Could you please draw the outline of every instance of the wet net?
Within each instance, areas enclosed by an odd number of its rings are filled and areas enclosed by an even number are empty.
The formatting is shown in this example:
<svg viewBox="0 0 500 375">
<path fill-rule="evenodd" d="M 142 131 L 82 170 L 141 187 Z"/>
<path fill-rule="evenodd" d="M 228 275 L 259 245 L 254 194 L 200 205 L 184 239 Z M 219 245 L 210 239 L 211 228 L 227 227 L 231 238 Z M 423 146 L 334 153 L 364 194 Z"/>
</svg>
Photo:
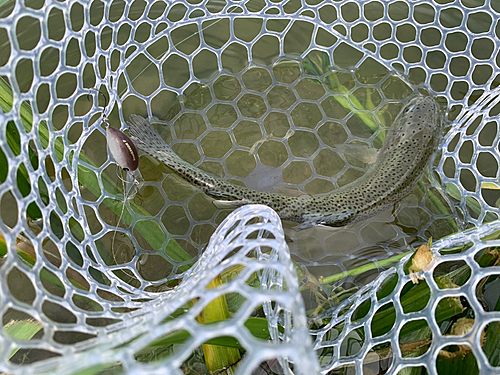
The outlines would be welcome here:
<svg viewBox="0 0 500 375">
<path fill-rule="evenodd" d="M 500 3 L 493 1 L 263 1 L 64 1 L 0 1 L 0 231 L 0 314 L 2 318 L 0 371 L 8 373 L 114 373 L 374 374 L 500 373 L 499 224 L 500 191 L 499 166 Z M 152 157 L 141 155 L 139 168 L 144 179 L 139 186 L 127 186 L 114 160 L 107 154 L 103 110 L 112 126 L 125 130 L 129 114 L 147 116 L 180 157 L 202 169 L 245 187 L 294 195 L 325 193 L 357 180 L 369 167 L 363 148 L 380 149 L 385 135 L 405 103 L 416 95 L 433 95 L 442 107 L 445 135 L 428 171 L 412 192 L 391 210 L 367 221 L 344 228 L 317 227 L 296 233 L 269 208 L 252 204 L 235 210 L 221 208 Z M 422 246 L 423 266 L 410 253 L 431 240 L 432 257 Z"/>
</svg>

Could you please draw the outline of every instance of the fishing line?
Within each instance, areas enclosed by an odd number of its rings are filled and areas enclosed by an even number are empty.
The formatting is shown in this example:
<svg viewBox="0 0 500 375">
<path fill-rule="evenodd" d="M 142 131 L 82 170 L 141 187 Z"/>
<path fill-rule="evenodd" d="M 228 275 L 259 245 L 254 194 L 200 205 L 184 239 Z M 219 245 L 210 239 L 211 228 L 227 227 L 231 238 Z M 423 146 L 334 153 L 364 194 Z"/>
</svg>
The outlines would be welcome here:
<svg viewBox="0 0 500 375">
<path fill-rule="evenodd" d="M 138 169 L 131 171 L 126 165 L 122 165 L 118 160 L 121 154 L 114 154 L 112 150 L 110 149 L 113 158 L 122 169 L 127 172 L 127 180 L 124 180 L 118 173 L 118 169 L 116 172 L 118 177 L 122 182 L 122 189 L 124 192 L 124 199 L 120 215 L 115 228 L 118 228 L 124 213 L 126 199 L 130 199 L 129 193 L 132 188 L 128 185 L 130 176 L 133 176 L 134 180 L 133 182 L 136 187 L 136 191 L 134 194 L 140 189 L 141 182 L 139 182 L 138 175 L 142 178 Z M 226 18 L 223 17 L 204 27 L 188 36 L 176 43 L 173 43 L 173 47 L 176 48 L 194 36 L 199 34 L 211 27 L 214 26 Z M 94 89 L 95 90 L 104 97 L 105 102 L 102 114 L 103 122 L 106 125 L 107 141 L 109 147 L 111 141 L 111 137 L 108 132 L 108 129 L 114 129 L 110 125 L 105 112 L 108 103 L 106 97 L 100 90 Z M 153 64 L 152 60 L 148 65 L 139 72 L 130 82 L 132 84 Z M 112 238 L 111 251 L 112 257 L 117 265 L 117 261 L 113 252 L 114 244 L 117 231 L 115 230 Z M 237 5 L 227 13 L 231 14 L 239 8 Z M 165 56 L 168 52 L 167 50 L 158 57 L 158 60 Z M 124 88 L 119 94 L 120 98 L 128 88 Z M 127 274 L 126 270 L 123 270 L 126 275 L 131 277 L 133 276 Z M 125 191 L 125 184 L 127 187 L 127 191 Z M 129 140 L 131 145 L 133 145 L 132 141 Z"/>
<path fill-rule="evenodd" d="M 177 47 L 181 44 L 194 36 L 199 34 L 211 27 L 215 25 L 226 18 L 222 17 L 211 24 L 201 28 L 200 30 L 194 33 L 193 33 L 180 41 L 174 44 L 173 43 L 173 47 Z M 150 62 L 146 67 L 139 72 L 130 82 L 132 84 L 154 63 Z M 163 52 L 160 56 L 159 54 L 158 60 L 160 59 L 167 54 L 168 51 Z M 232 12 L 236 10 L 240 7 L 235 6 L 233 10 L 232 10 L 227 13 L 228 15 L 234 13 Z M 124 88 L 119 94 L 120 98 L 127 89 L 128 88 Z"/>
<path fill-rule="evenodd" d="M 111 254 L 115 264 L 119 264 L 113 251 L 118 226 L 122 220 L 124 213 L 126 201 L 136 194 L 142 184 L 142 177 L 138 168 L 139 162 L 139 158 L 137 150 L 135 146 L 128 136 L 119 130 L 111 126 L 105 112 L 107 107 L 108 101 L 105 95 L 99 89 L 93 89 L 103 96 L 105 101 L 102 113 L 102 122 L 105 126 L 106 130 L 106 139 L 109 153 L 118 166 L 126 173 L 127 179 L 125 180 L 119 173 L 118 169 L 116 169 L 116 175 L 122 184 L 122 189 L 124 196 L 121 210 L 112 239 L 111 248 Z M 134 187 L 136 188 L 133 194 L 131 192 Z M 124 273 L 131 277 L 133 276 L 127 274 L 124 269 Z M 86 96 L 89 98 L 90 94 Z"/>
</svg>

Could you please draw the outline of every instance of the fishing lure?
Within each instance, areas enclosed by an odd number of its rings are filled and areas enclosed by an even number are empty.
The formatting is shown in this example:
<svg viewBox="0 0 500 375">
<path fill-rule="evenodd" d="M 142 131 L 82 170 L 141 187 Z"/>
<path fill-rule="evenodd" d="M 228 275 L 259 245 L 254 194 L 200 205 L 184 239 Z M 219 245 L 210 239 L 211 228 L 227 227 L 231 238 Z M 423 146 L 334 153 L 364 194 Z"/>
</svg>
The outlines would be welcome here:
<svg viewBox="0 0 500 375">
<path fill-rule="evenodd" d="M 101 91 L 97 90 L 104 98 L 105 102 L 102 113 L 102 121 L 106 128 L 106 137 L 109 153 L 116 163 L 126 174 L 125 180 L 119 175 L 117 169 L 117 177 L 122 181 L 124 193 L 124 198 L 121 210 L 116 227 L 120 224 L 124 213 L 126 200 L 131 198 L 135 194 L 130 193 L 135 186 L 137 192 L 144 181 L 139 170 L 139 157 L 137 149 L 132 140 L 123 132 L 111 126 L 105 113 L 107 105 L 107 99 Z M 115 254 L 114 247 L 117 231 L 115 230 L 112 238 L 111 247 L 111 254 L 116 264 L 118 264 Z M 133 275 L 128 276 L 133 277 Z"/>
<path fill-rule="evenodd" d="M 137 149 L 135 145 L 129 137 L 121 131 L 113 127 L 108 124 L 106 131 L 106 137 L 109 150 L 111 155 L 116 162 L 122 169 L 133 177 L 134 177 L 134 183 L 138 184 L 139 178 L 139 174 L 138 170 L 139 162 L 139 158 Z"/>
<path fill-rule="evenodd" d="M 119 166 L 126 172 L 126 178 L 125 182 L 119 175 L 118 177 L 127 184 L 127 196 L 130 189 L 129 186 L 139 186 L 143 179 L 138 168 L 139 164 L 139 157 L 137 149 L 132 140 L 124 133 L 122 131 L 111 126 L 105 113 L 107 105 L 107 97 L 99 90 L 95 90 L 104 97 L 105 102 L 102 113 L 102 121 L 106 128 L 106 138 L 109 152 L 116 163 Z"/>
</svg>

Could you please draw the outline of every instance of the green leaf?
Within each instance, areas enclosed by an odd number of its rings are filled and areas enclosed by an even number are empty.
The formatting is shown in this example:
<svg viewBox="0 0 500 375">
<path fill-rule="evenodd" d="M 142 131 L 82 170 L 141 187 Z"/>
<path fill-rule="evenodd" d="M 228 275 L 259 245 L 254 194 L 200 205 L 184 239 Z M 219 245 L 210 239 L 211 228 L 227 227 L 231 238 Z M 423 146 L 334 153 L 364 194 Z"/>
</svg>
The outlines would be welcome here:
<svg viewBox="0 0 500 375">
<path fill-rule="evenodd" d="M 496 367 L 500 366 L 500 322 L 491 322 L 487 327 L 485 333 L 485 342 L 484 340 L 483 350 L 489 361 L 491 365 Z"/>
<path fill-rule="evenodd" d="M 479 371 L 476 359 L 469 346 L 458 346 L 458 350 L 452 347 L 448 347 L 441 349 L 436 361 L 437 372 L 441 375 L 447 375 L 468 374 L 472 375 L 479 374 Z"/>
<path fill-rule="evenodd" d="M 482 188 L 485 189 L 500 190 L 500 186 L 494 183 L 488 182 L 483 182 L 482 184 Z"/>
<path fill-rule="evenodd" d="M 420 311 L 427 306 L 430 296 L 430 290 L 426 283 L 420 281 L 420 283 L 403 289 L 400 298 L 400 302 L 406 312 Z M 374 317 L 372 324 L 372 335 L 376 337 L 388 331 L 395 320 L 395 308 L 391 303 L 381 308 L 378 312 L 384 311 L 384 314 L 377 313 Z M 463 307 L 460 302 L 454 299 L 447 299 L 445 303 L 440 303 L 435 311 L 436 320 L 438 324 L 454 316 L 463 311 Z M 400 333 L 400 338 L 426 327 L 426 323 L 420 319 L 404 326 Z"/>
<path fill-rule="evenodd" d="M 305 57 L 302 63 L 305 72 L 312 75 L 321 76 L 330 71 L 331 69 L 330 61 L 327 53 L 318 51 L 313 51 Z M 378 125 L 370 114 L 362 112 L 356 111 L 353 114 L 360 119 L 373 133 L 378 129 Z M 346 109 L 351 112 L 353 110 L 346 97 L 334 95 L 334 99 Z M 326 78 L 327 82 L 327 86 L 332 87 L 343 87 L 343 86 L 335 75 L 330 75 Z M 351 96 L 350 99 L 355 108 L 364 108 L 356 97 Z M 345 90 L 346 94 L 349 90 Z"/>
<path fill-rule="evenodd" d="M 353 276 L 358 275 L 371 270 L 376 269 L 384 268 L 392 265 L 397 262 L 401 259 L 412 251 L 401 254 L 399 254 L 388 259 L 381 261 L 373 262 L 357 268 L 352 270 L 329 276 L 325 277 L 321 279 L 322 284 L 328 284 L 342 279 L 348 276 Z M 302 291 L 308 287 L 301 287 Z"/>
<path fill-rule="evenodd" d="M 42 327 L 41 323 L 33 320 L 23 320 L 21 321 L 12 321 L 4 326 L 4 331 L 10 336 L 16 339 L 23 340 L 30 340 Z"/>
<path fill-rule="evenodd" d="M 16 339 L 21 340 L 29 340 L 38 332 L 43 328 L 40 322 L 32 320 L 23 320 L 21 321 L 12 321 L 7 324 L 3 327 L 4 331 L 10 336 Z M 21 348 L 18 348 L 13 350 L 10 354 L 9 358 L 10 358 Z"/>
<path fill-rule="evenodd" d="M 121 374 L 123 373 L 123 368 L 121 364 L 117 363 L 105 363 L 103 364 L 98 364 L 80 371 L 73 373 L 73 375 L 91 375 L 104 374 L 108 375 Z"/>
<path fill-rule="evenodd" d="M 245 323 L 245 327 L 251 332 L 254 337 L 264 340 L 270 340 L 270 334 L 268 328 L 268 321 L 264 318 L 249 318 Z M 177 344 L 182 344 L 192 336 L 184 330 L 174 332 L 151 343 L 149 346 L 154 347 Z M 245 350 L 235 338 L 223 336 L 225 337 L 218 337 L 208 341 L 205 344 L 215 345 Z M 214 321 L 208 324 L 214 324 L 221 321 Z"/>
<path fill-rule="evenodd" d="M 226 345 L 222 346 L 210 340 L 212 342 L 206 342 L 202 345 L 207 369 L 211 373 L 227 368 L 238 362 L 241 358 L 239 351 L 233 347 Z M 215 298 L 205 306 L 203 310 L 195 319 L 201 324 L 209 324 L 218 321 L 226 320 L 230 318 L 228 307 L 225 294 Z M 221 276 L 217 276 L 208 284 L 207 289 L 211 289 L 219 287 L 223 284 Z"/>
<path fill-rule="evenodd" d="M 5 154 L 1 148 L 0 149 L 0 183 L 4 183 L 6 181 L 9 167 L 7 158 Z"/>
</svg>

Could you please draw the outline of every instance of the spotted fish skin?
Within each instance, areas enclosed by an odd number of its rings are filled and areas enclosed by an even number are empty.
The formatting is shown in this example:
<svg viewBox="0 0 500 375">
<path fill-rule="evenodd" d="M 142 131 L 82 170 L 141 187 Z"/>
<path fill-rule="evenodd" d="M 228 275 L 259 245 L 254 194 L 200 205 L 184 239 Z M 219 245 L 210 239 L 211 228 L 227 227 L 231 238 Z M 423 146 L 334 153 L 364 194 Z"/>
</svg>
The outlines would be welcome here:
<svg viewBox="0 0 500 375">
<path fill-rule="evenodd" d="M 189 182 L 203 190 L 208 195 L 217 199 L 232 201 L 237 205 L 254 203 L 267 205 L 276 211 L 282 219 L 300 223 L 296 230 L 304 229 L 320 224 L 338 227 L 369 218 L 391 207 L 407 195 L 419 180 L 431 156 L 435 151 L 441 136 L 441 122 L 437 104 L 432 98 L 419 96 L 411 100 L 401 112 L 388 133 L 375 161 L 361 178 L 330 193 L 311 196 L 294 197 L 283 194 L 261 192 L 232 184 L 192 166 L 174 153 L 170 147 L 148 121 L 137 115 L 130 115 L 129 127 L 130 133 L 138 148 L 160 160 Z"/>
</svg>

